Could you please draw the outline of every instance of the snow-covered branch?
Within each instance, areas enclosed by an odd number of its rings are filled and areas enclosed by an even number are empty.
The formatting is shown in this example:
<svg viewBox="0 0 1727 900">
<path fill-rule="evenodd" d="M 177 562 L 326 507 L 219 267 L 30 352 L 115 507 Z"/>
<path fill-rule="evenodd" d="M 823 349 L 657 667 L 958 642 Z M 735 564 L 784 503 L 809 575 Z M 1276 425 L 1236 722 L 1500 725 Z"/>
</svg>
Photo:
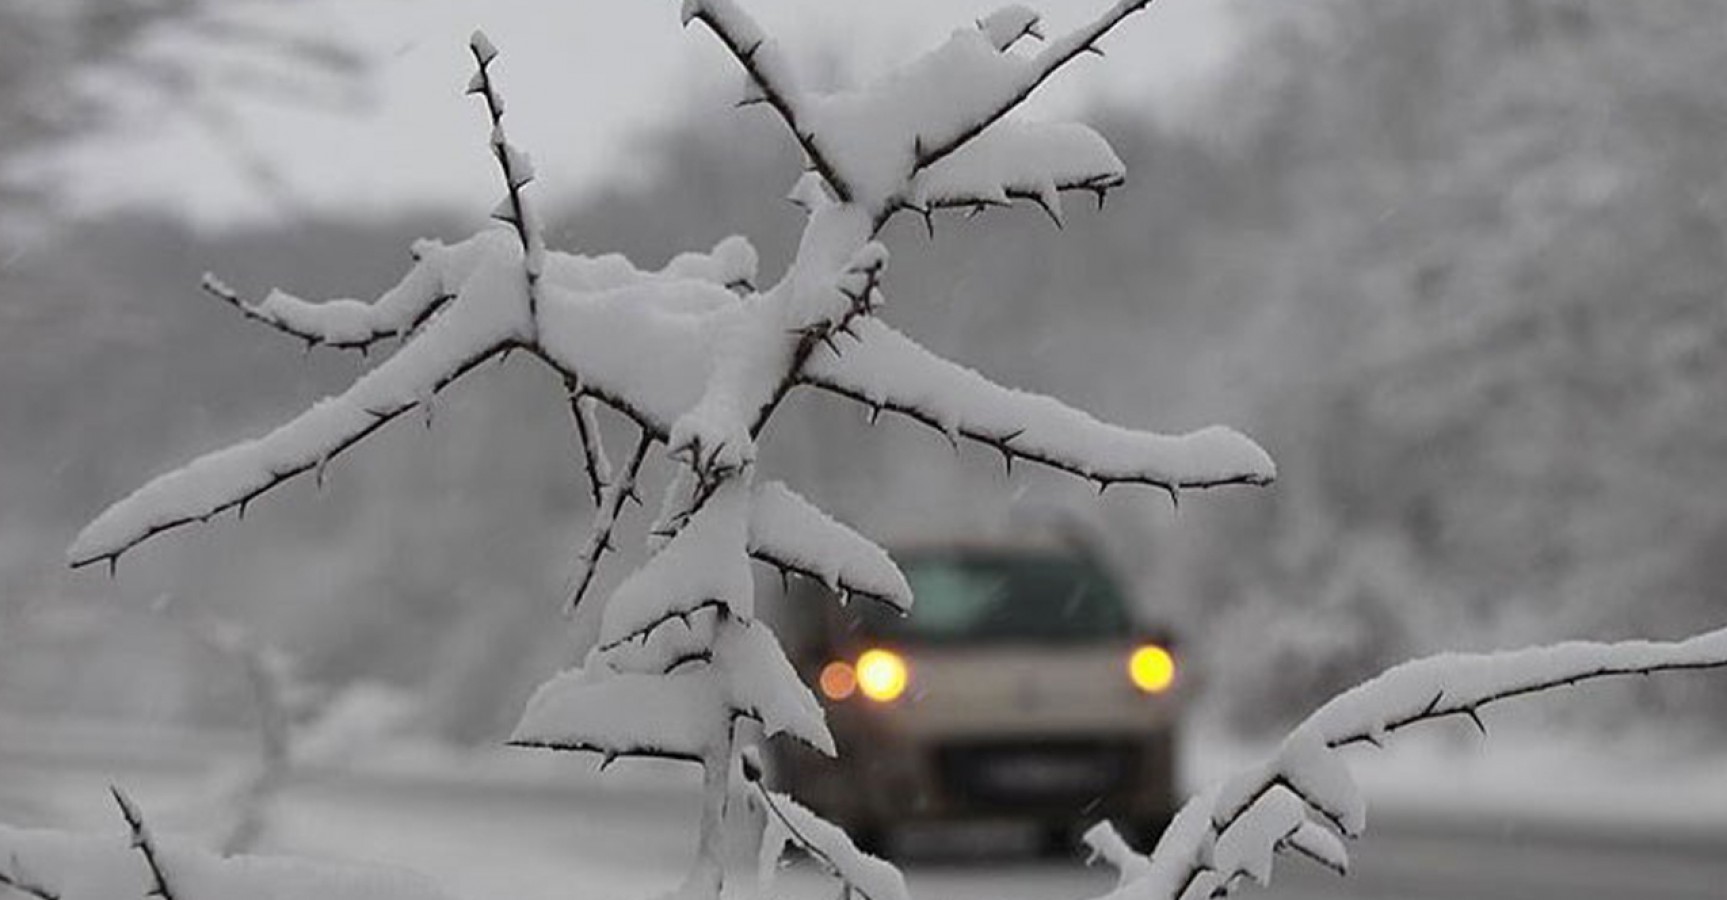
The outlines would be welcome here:
<svg viewBox="0 0 1727 900">
<path fill-rule="evenodd" d="M 958 115 L 946 122 L 920 130 L 913 175 L 920 173 L 938 164 L 984 132 L 1030 97 L 1032 93 L 1071 60 L 1084 53 L 1102 53 L 1097 43 L 1127 17 L 1148 7 L 1153 0 L 1118 0 L 1109 10 L 1081 27 L 1047 44 L 1043 50 L 989 87 L 987 102 L 954 107 Z"/>
<path fill-rule="evenodd" d="M 1058 226 L 1064 224 L 1060 194 L 1077 190 L 1092 194 L 1101 207 L 1109 191 L 1125 183 L 1125 166 L 1106 141 L 1090 127 L 1075 123 L 1044 123 L 1004 119 L 957 152 L 917 174 L 897 208 L 908 208 L 926 216 L 935 209 L 954 208 L 977 210 L 1006 205 L 1017 199 L 1036 203 Z"/>
<path fill-rule="evenodd" d="M 768 789 L 763 783 L 763 767 L 755 748 L 749 748 L 742 753 L 742 773 L 765 817 L 758 859 L 758 896 L 766 896 L 771 888 L 780 863 L 789 847 L 795 847 L 808 855 L 842 883 L 845 898 L 855 894 L 865 900 L 910 900 L 903 876 L 893 865 L 859 850 L 843 830 L 817 815 L 787 795 Z"/>
<path fill-rule="evenodd" d="M 377 342 L 404 337 L 416 330 L 454 297 L 445 291 L 436 265 L 422 257 L 399 284 L 371 303 L 346 298 L 313 303 L 276 289 L 261 302 L 249 302 L 213 274 L 206 273 L 201 284 L 203 291 L 233 306 L 248 318 L 306 342 L 307 348 L 319 346 L 367 351 Z"/>
<path fill-rule="evenodd" d="M 767 482 L 756 489 L 749 521 L 749 553 L 786 574 L 797 574 L 817 580 L 843 597 L 858 596 L 885 604 L 902 613 L 910 609 L 912 593 L 903 574 L 882 547 L 833 519 L 780 482 Z"/>
<path fill-rule="evenodd" d="M 1107 897 L 1119 900 L 1184 900 L 1229 895 L 1245 879 L 1267 884 L 1275 852 L 1295 852 L 1340 873 L 1348 870 L 1348 854 L 1339 837 L 1357 837 L 1366 826 L 1366 806 L 1340 751 L 1353 744 L 1380 744 L 1387 736 L 1415 724 L 1448 717 L 1464 717 L 1486 732 L 1479 710 L 1499 701 L 1605 677 L 1727 667 L 1727 628 L 1680 642 L 1569 643 L 1502 653 L 1440 655 L 1399 665 L 1328 702 L 1302 722 L 1269 758 L 1188 802 L 1175 818 L 1149 859 L 1122 854 L 1119 847 L 1105 855 L 1123 869 L 1123 883 Z"/>
<path fill-rule="evenodd" d="M 698 20 L 707 25 L 744 68 L 750 79 L 752 89 L 744 103 L 766 103 L 776 111 L 799 143 L 811 168 L 822 177 L 840 201 L 852 200 L 852 188 L 842 172 L 837 169 L 821 146 L 821 138 L 811 129 L 805 108 L 809 100 L 798 87 L 791 67 L 776 45 L 734 0 L 685 0 L 682 10 L 683 24 Z"/>
<path fill-rule="evenodd" d="M 149 872 L 149 880 L 145 897 L 157 897 L 163 900 L 180 900 L 173 889 L 157 849 L 155 841 L 145 824 L 140 808 L 117 786 L 110 786 L 111 793 L 130 832 L 131 847 L 141 855 Z"/>
<path fill-rule="evenodd" d="M 1183 435 L 1169 436 L 1112 426 L 1048 397 L 998 386 L 974 371 L 937 356 L 873 317 L 855 323 L 856 343 L 845 345 L 841 353 L 816 354 L 804 368 L 803 382 L 866 404 L 875 413 L 886 410 L 906 415 L 956 440 L 962 437 L 994 447 L 1009 469 L 1018 458 L 1062 470 L 1097 483 L 1100 489 L 1114 483 L 1138 483 L 1160 486 L 1177 498 L 1181 489 L 1236 484 L 1266 484 L 1275 477 L 1275 466 L 1262 449 L 1236 431 L 1216 426 Z"/>
<path fill-rule="evenodd" d="M 483 32 L 476 30 L 470 38 L 469 47 L 476 64 L 476 71 L 468 85 L 468 93 L 482 95 L 491 125 L 489 145 L 506 185 L 506 197 L 492 216 L 510 225 L 517 235 L 521 246 L 529 300 L 530 322 L 537 322 L 538 294 L 537 287 L 546 266 L 546 247 L 541 223 L 522 190 L 534 180 L 534 171 L 529 157 L 508 141 L 503 126 L 504 102 L 490 74 L 490 66 L 499 53 Z"/>
<path fill-rule="evenodd" d="M 68 552 L 71 566 L 80 567 L 105 560 L 114 564 L 125 551 L 163 531 L 212 518 L 229 509 L 241 509 L 253 499 L 303 472 L 319 472 L 344 450 L 412 408 L 430 402 L 431 396 L 519 338 L 513 325 L 521 320 L 486 305 L 456 305 L 429 323 L 420 336 L 338 396 L 323 401 L 262 438 L 217 451 L 155 479 L 104 512 L 81 532 Z"/>
<path fill-rule="evenodd" d="M 613 477 L 613 470 L 596 418 L 597 399 L 583 393 L 574 379 L 566 379 L 569 408 L 583 456 L 584 467 L 588 480 L 591 500 L 598 511 L 602 504 L 605 491 Z"/>
</svg>

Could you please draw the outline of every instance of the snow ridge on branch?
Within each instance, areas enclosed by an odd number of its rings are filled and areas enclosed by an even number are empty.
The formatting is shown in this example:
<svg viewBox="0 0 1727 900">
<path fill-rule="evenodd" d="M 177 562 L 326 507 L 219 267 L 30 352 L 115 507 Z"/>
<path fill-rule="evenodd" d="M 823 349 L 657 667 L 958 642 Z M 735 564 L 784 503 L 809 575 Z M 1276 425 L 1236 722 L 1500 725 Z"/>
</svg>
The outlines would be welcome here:
<svg viewBox="0 0 1727 900">
<path fill-rule="evenodd" d="M 857 341 L 839 352 L 815 356 L 804 369 L 804 382 L 866 405 L 874 415 L 886 410 L 905 415 L 955 440 L 962 437 L 994 447 L 1010 470 L 1016 458 L 1038 463 L 1096 482 L 1100 489 L 1116 483 L 1137 483 L 1160 486 L 1178 498 L 1180 489 L 1237 484 L 1268 484 L 1275 476 L 1275 466 L 1262 449 L 1232 429 L 1214 427 L 1180 436 L 1166 436 L 1109 425 L 1051 398 L 998 386 L 974 371 L 937 356 L 875 318 L 856 323 Z"/>
<path fill-rule="evenodd" d="M 1343 875 L 1350 862 L 1342 839 L 1358 837 L 1366 827 L 1366 806 L 1340 750 L 1356 744 L 1380 745 L 1387 737 L 1410 726 L 1447 717 L 1463 717 L 1486 733 L 1480 709 L 1500 701 L 1606 677 L 1727 667 L 1727 628 L 1678 642 L 1570 643 L 1492 654 L 1446 654 L 1401 664 L 1329 701 L 1297 726 L 1272 756 L 1190 801 L 1182 808 L 1149 858 L 1130 853 L 1107 825 L 1087 836 L 1090 844 L 1122 871 L 1122 881 L 1107 900 L 1183 900 L 1227 896 L 1246 881 L 1268 885 L 1276 852 L 1296 853 Z"/>
</svg>

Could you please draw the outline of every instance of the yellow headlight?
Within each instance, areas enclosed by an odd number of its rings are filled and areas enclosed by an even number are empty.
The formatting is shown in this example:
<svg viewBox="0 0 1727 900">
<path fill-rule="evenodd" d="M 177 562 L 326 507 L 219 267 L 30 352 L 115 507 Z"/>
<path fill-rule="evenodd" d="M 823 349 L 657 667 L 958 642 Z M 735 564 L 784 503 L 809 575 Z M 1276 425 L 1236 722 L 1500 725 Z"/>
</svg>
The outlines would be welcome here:
<svg viewBox="0 0 1727 900">
<path fill-rule="evenodd" d="M 833 661 L 824 666 L 819 675 L 818 683 L 823 694 L 831 700 L 840 701 L 847 699 L 856 692 L 858 685 L 857 675 L 852 665 L 844 661 Z"/>
<path fill-rule="evenodd" d="M 882 649 L 870 649 L 859 656 L 855 669 L 857 686 L 866 697 L 877 702 L 887 702 L 899 698 L 904 692 L 909 682 L 909 671 L 905 661 L 898 654 Z"/>
<path fill-rule="evenodd" d="M 1166 648 L 1153 644 L 1147 644 L 1136 648 L 1129 658 L 1128 670 L 1131 681 L 1140 690 L 1147 693 L 1161 693 L 1172 685 L 1176 676 L 1176 663 L 1174 657 Z"/>
</svg>

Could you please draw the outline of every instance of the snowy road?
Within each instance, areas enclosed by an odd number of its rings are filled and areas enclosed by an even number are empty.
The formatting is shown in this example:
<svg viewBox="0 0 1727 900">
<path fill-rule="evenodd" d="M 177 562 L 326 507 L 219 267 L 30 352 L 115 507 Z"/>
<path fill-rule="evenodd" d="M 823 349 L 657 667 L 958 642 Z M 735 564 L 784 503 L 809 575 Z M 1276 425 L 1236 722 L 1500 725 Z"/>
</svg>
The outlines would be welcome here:
<svg viewBox="0 0 1727 900">
<path fill-rule="evenodd" d="M 273 849 L 393 863 L 433 874 L 463 898 L 627 900 L 652 897 L 673 886 L 694 839 L 696 796 L 675 770 L 658 776 L 617 779 L 550 791 L 525 780 L 475 784 L 420 778 L 347 778 L 296 788 L 279 814 Z M 1353 851 L 1357 870 L 1344 881 L 1295 859 L 1282 861 L 1274 889 L 1244 895 L 1283 899 L 1356 898 L 1363 900 L 1706 900 L 1727 898 L 1727 834 L 1652 830 L 1640 834 L 1480 820 L 1451 813 L 1432 815 L 1381 812 Z M 913 895 L 924 900 L 1080 900 L 1107 892 L 1114 877 L 1104 869 L 1000 853 L 911 863 L 906 869 Z M 106 775 L 83 766 L 22 769 L 0 762 L 0 783 L 32 790 L 98 827 L 113 814 L 104 808 Z M 187 778 L 178 771 L 114 771 L 170 828 L 193 817 L 174 813 L 174 799 L 187 797 Z M 801 867 L 784 874 L 773 896 L 796 900 L 830 900 L 833 888 L 816 873 Z M 741 840 L 734 879 L 746 888 L 753 879 Z"/>
<path fill-rule="evenodd" d="M 324 789 L 303 793 L 291 808 L 290 839 L 303 849 L 386 858 L 439 875 L 468 898 L 503 897 L 537 900 L 575 896 L 648 897 L 672 885 L 684 855 L 693 843 L 694 796 L 610 794 L 588 805 L 572 798 L 517 795 L 507 800 L 402 798 L 371 804 L 350 792 Z M 1498 825 L 1469 829 L 1450 823 L 1411 819 L 1382 821 L 1354 848 L 1357 870 L 1346 880 L 1290 859 L 1279 867 L 1275 888 L 1246 895 L 1291 900 L 1346 897 L 1379 900 L 1596 900 L 1719 900 L 1727 896 L 1727 834 L 1715 840 L 1659 835 L 1606 835 Z M 1114 879 L 1107 870 L 1070 863 L 1033 861 L 1013 854 L 911 864 L 906 868 L 913 896 L 930 900 L 1077 900 L 1105 893 Z M 784 878 L 785 896 L 826 900 L 833 895 L 822 878 L 799 869 Z M 582 891 L 571 879 L 571 871 L 584 871 L 606 890 Z M 473 862 L 476 848 L 484 846 L 497 856 L 483 866 Z"/>
</svg>

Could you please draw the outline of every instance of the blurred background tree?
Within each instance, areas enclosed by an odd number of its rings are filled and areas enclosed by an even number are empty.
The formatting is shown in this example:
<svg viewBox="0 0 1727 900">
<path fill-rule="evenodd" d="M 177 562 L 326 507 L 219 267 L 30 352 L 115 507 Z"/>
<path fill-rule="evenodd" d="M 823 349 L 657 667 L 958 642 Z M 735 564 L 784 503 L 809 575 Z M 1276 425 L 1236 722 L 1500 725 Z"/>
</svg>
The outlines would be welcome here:
<svg viewBox="0 0 1727 900">
<path fill-rule="evenodd" d="M 1278 457 L 1284 475 L 1272 492 L 1215 497 L 1175 517 L 1161 498 L 1110 491 L 1098 525 L 1152 610 L 1184 626 L 1224 719 L 1249 732 L 1284 726 L 1328 694 L 1394 661 L 1441 648 L 1501 646 L 1564 635 L 1673 636 L 1719 623 L 1727 496 L 1710 469 L 1727 448 L 1727 244 L 1727 6 L 1713 0 L 1311 0 L 1298 4 L 1236 0 L 1240 57 L 1180 119 L 1121 104 L 1094 114 L 1134 176 L 1104 214 L 1070 214 L 1068 239 L 1051 242 L 1036 210 L 1006 211 L 987 229 L 942 216 L 935 244 L 898 222 L 885 318 L 998 379 L 1066 397 L 1110 420 L 1174 430 L 1217 419 L 1242 424 Z M 438 404 L 433 441 L 404 423 L 333 472 L 321 498 L 300 487 L 251 510 L 245 527 L 198 530 L 128 562 L 123 600 L 137 610 L 160 592 L 247 618 L 327 681 L 377 675 L 436 694 L 446 735 L 484 739 L 562 648 L 552 622 L 566 572 L 546 567 L 585 531 L 584 489 L 566 478 L 569 422 L 532 415 L 556 384 L 508 364 Z M 210 233 L 148 211 L 78 226 L 0 269 L 0 616 L 115 593 L 101 578 L 62 574 L 58 558 L 77 523 L 163 466 L 259 429 L 353 378 L 354 362 L 327 350 L 302 356 L 215 309 L 194 287 L 208 267 L 249 292 L 384 289 L 401 270 L 410 238 L 464 234 L 481 211 L 407 210 L 385 220 L 283 221 Z M 771 121 L 700 94 L 682 119 L 641 140 L 633 175 L 552 216 L 552 241 L 587 252 L 623 251 L 645 264 L 738 230 L 752 235 L 772 272 L 789 256 L 799 216 L 771 202 L 789 164 Z M 887 419 L 874 428 L 818 397 L 790 407 L 764 465 L 823 506 L 885 541 L 934 528 L 979 531 L 1078 500 L 1077 488 L 1027 470 L 1003 493 L 999 459 L 970 449 L 941 463 L 942 440 Z M 142 3 L 93 51 L 26 66 L 50 41 L 0 59 L 0 162 L 49 145 L 84 124 L 9 126 L 54 112 L 58 75 L 131 63 L 153 29 L 203 21 L 215 3 Z M 1656 701 L 1719 703 L 1680 678 L 1622 687 L 1609 722 Z M 11 4 L 0 21 L 77 22 L 55 4 Z M 890 482 L 883 460 L 909 442 L 929 465 Z M 1253 660 L 1215 648 L 1266 646 Z"/>
</svg>

